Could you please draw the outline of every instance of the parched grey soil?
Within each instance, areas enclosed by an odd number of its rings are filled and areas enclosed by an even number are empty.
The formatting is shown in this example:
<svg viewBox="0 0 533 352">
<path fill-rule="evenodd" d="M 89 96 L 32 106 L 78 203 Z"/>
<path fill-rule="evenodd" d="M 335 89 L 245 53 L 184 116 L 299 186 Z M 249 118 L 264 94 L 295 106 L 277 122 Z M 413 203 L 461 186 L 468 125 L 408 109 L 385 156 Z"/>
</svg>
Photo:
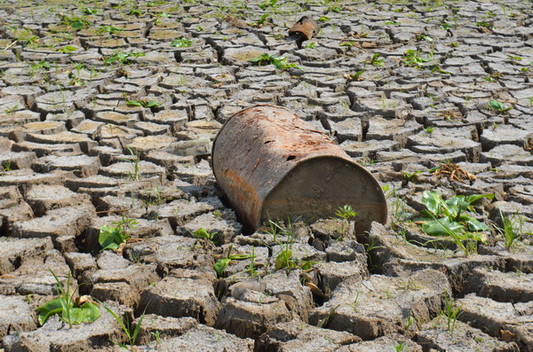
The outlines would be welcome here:
<svg viewBox="0 0 533 352">
<path fill-rule="evenodd" d="M 260 1 L 0 0 L 0 351 L 120 351 L 125 347 L 133 351 L 533 351 L 533 154 L 533 5 L 531 0 L 340 0 Z M 374 223 L 367 233 L 353 233 L 354 224 L 329 218 L 310 223 L 273 222 L 248 235 L 218 189 L 209 163 L 213 138 L 226 120 L 237 111 L 260 102 L 285 106 L 333 138 L 354 160 L 367 168 L 379 181 L 389 202 L 388 224 Z M 447 236 L 433 237 L 422 232 L 418 222 L 424 190 L 437 191 L 444 197 L 491 193 L 495 199 L 482 198 L 470 213 L 487 226 L 482 241 L 462 244 Z M 73 297 L 95 302 L 102 315 L 94 322 L 71 326 L 55 314 L 41 327 L 36 308 L 57 297 L 58 279 Z M 305 14 L 319 22 L 319 35 L 301 44 L 287 38 L 288 29 Z M 103 250 L 98 240 L 103 226 L 122 229 L 130 238 L 114 250 Z M 507 234 L 518 236 L 514 243 L 505 242 L 502 229 L 508 219 Z M 274 64 L 249 60 L 268 53 Z"/>
</svg>

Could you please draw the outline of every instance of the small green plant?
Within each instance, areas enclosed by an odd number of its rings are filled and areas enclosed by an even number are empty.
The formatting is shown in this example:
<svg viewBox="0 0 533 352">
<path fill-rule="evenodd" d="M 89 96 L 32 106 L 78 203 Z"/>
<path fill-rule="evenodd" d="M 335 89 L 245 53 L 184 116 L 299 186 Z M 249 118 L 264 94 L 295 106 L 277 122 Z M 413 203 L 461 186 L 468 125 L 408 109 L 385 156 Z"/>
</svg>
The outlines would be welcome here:
<svg viewBox="0 0 533 352">
<path fill-rule="evenodd" d="M 70 292 L 71 280 L 70 271 L 67 277 L 66 288 L 54 272 L 50 270 L 56 282 L 56 289 L 58 297 L 37 308 L 39 324 L 42 326 L 53 314 L 60 314 L 62 320 L 68 324 L 70 328 L 75 325 L 87 322 L 93 322 L 100 317 L 101 313 L 97 305 L 87 300 L 75 299 L 75 292 Z"/>
<path fill-rule="evenodd" d="M 349 221 L 357 216 L 358 214 L 352 207 L 351 205 L 345 205 L 341 207 L 338 207 L 334 218 L 338 219 L 342 221 L 341 234 L 344 238 L 348 233 L 350 224 Z"/>
<path fill-rule="evenodd" d="M 287 59 L 283 56 L 279 56 L 271 55 L 267 53 L 263 53 L 263 54 L 255 58 L 249 59 L 250 62 L 260 65 L 264 63 L 268 63 L 274 65 L 278 69 L 283 71 L 289 68 L 294 68 L 302 70 L 302 68 L 295 63 L 289 63 Z"/>
<path fill-rule="evenodd" d="M 12 167 L 11 161 L 9 160 L 3 160 L 1 164 L 2 167 L 4 172 L 8 172 L 13 170 Z"/>
<path fill-rule="evenodd" d="M 192 45 L 192 40 L 182 37 L 179 38 L 174 40 L 173 40 L 171 44 L 169 45 L 172 47 L 176 47 L 180 48 L 189 47 Z"/>
<path fill-rule="evenodd" d="M 293 242 L 294 232 L 292 228 L 292 223 L 289 218 L 287 221 L 287 226 L 285 226 L 281 220 L 274 221 L 269 219 L 268 223 L 269 229 L 268 227 L 267 232 L 273 236 L 273 241 L 278 243 L 278 236 L 286 237 L 286 242 Z"/>
<path fill-rule="evenodd" d="M 445 306 L 443 310 L 441 310 L 441 315 L 445 316 L 447 321 L 447 329 L 451 336 L 453 336 L 457 320 L 461 313 L 461 306 L 456 307 L 452 298 L 451 299 L 445 290 L 445 298 L 444 300 Z"/>
<path fill-rule="evenodd" d="M 359 301 L 359 292 L 357 291 L 354 296 L 352 303 L 351 302 L 350 306 L 354 312 L 354 313 L 358 313 L 359 311 L 359 310 L 358 306 L 360 302 Z"/>
<path fill-rule="evenodd" d="M 145 56 L 145 53 L 141 52 L 133 53 L 135 52 L 118 52 L 104 59 L 104 64 L 108 65 L 117 63 L 122 65 L 126 65 L 131 63 L 131 58 L 135 58 Z"/>
<path fill-rule="evenodd" d="M 279 0 L 265 0 L 258 4 L 258 6 L 263 10 L 265 10 L 269 8 L 269 7 L 273 9 L 274 9 L 280 6 L 280 4 L 278 4 Z"/>
<path fill-rule="evenodd" d="M 419 51 L 411 49 L 409 49 L 404 53 L 403 58 L 401 61 L 405 66 L 409 66 L 417 68 L 420 68 L 420 65 L 425 63 L 431 60 L 433 55 L 431 52 L 428 57 L 423 57 L 421 56 Z"/>
<path fill-rule="evenodd" d="M 133 9 L 129 10 L 127 14 L 130 15 L 137 16 L 135 17 L 140 17 L 142 14 L 142 12 L 138 9 Z"/>
<path fill-rule="evenodd" d="M 11 28 L 11 32 L 14 37 L 16 41 L 24 45 L 36 44 L 39 39 L 39 37 L 33 34 L 33 33 L 30 29 L 24 28 Z"/>
<path fill-rule="evenodd" d="M 132 352 L 136 351 L 134 346 L 137 340 L 138 335 L 145 315 L 146 310 L 143 312 L 134 328 L 132 326 L 131 322 L 126 318 L 121 318 L 110 308 L 105 305 L 106 304 L 100 303 L 104 308 L 114 319 L 121 328 L 126 335 L 128 339 L 129 346 L 121 343 L 115 343 L 119 346 L 128 350 Z"/>
<path fill-rule="evenodd" d="M 131 218 L 127 218 L 123 216 L 121 220 L 111 223 L 115 226 L 111 226 L 105 225 L 100 228 L 99 237 L 99 243 L 103 250 L 115 250 L 119 249 L 121 244 L 126 242 L 130 237 L 130 233 L 133 228 L 138 224 L 137 220 Z"/>
<path fill-rule="evenodd" d="M 489 109 L 490 109 L 497 112 L 498 113 L 504 113 L 512 109 L 511 107 L 508 107 L 503 103 L 496 100 L 490 100 L 488 103 L 488 105 Z"/>
<path fill-rule="evenodd" d="M 355 81 L 363 79 L 362 78 L 362 76 L 365 72 L 365 70 L 363 69 L 351 74 L 346 74 L 344 77 L 351 81 Z"/>
<path fill-rule="evenodd" d="M 410 172 L 404 171 L 403 174 L 404 177 L 407 181 L 412 182 L 416 180 L 418 174 L 422 173 L 422 171 L 418 170 L 419 171 Z"/>
<path fill-rule="evenodd" d="M 270 14 L 268 13 L 264 13 L 255 23 L 255 25 L 259 27 L 263 26 L 267 22 L 272 20 Z"/>
<path fill-rule="evenodd" d="M 283 249 L 277 256 L 275 260 L 275 270 L 279 270 L 285 268 L 289 270 L 297 267 L 297 263 L 292 257 L 293 253 L 292 252 L 291 245 L 289 244 L 285 244 Z"/>
<path fill-rule="evenodd" d="M 215 238 L 217 234 L 217 232 L 210 232 L 208 231 L 204 228 L 200 228 L 198 229 L 192 233 L 193 237 L 194 237 L 198 239 L 207 240 L 213 242 L 215 241 Z"/>
<path fill-rule="evenodd" d="M 69 45 L 62 47 L 57 50 L 64 53 L 68 53 L 73 52 L 78 50 L 79 49 L 75 47 L 70 45 Z"/>
<path fill-rule="evenodd" d="M 430 126 L 426 128 L 425 131 L 430 134 L 432 134 L 434 130 L 434 127 L 432 126 Z"/>
<path fill-rule="evenodd" d="M 140 178 L 140 168 L 139 164 L 141 159 L 140 154 L 139 152 L 135 151 L 132 148 L 128 147 L 127 148 L 128 151 L 132 157 L 132 159 L 129 159 L 132 165 L 132 171 L 129 172 L 128 175 L 129 180 L 134 181 L 138 181 Z"/>
<path fill-rule="evenodd" d="M 43 60 L 31 65 L 30 64 L 30 69 L 33 70 L 38 70 L 40 69 L 49 70 L 51 66 L 49 62 Z"/>
<path fill-rule="evenodd" d="M 473 203 L 483 198 L 494 199 L 494 194 L 470 195 L 457 195 L 445 201 L 438 192 L 424 191 L 422 197 L 422 202 L 427 208 L 420 213 L 423 215 L 422 222 L 422 230 L 429 235 L 438 236 L 449 236 L 456 245 L 467 255 L 476 249 L 463 241 L 474 242 L 482 242 L 483 238 L 479 232 L 488 230 L 488 226 L 468 214 L 462 213 L 466 211 L 474 212 Z"/>
<path fill-rule="evenodd" d="M 145 108 L 160 107 L 162 104 L 156 101 L 150 100 L 128 100 L 126 103 L 127 106 L 132 107 L 138 106 L 141 107 Z"/>
<path fill-rule="evenodd" d="M 403 352 L 405 348 L 405 342 L 402 342 L 398 343 L 398 344 L 394 346 L 396 352 Z"/>
<path fill-rule="evenodd" d="M 102 33 L 107 33 L 111 34 L 116 33 L 123 31 L 122 29 L 112 26 L 107 26 L 101 25 L 98 29 L 99 32 Z"/>
<path fill-rule="evenodd" d="M 61 23 L 71 27 L 74 29 L 79 30 L 89 27 L 91 24 L 88 20 L 82 17 L 64 15 L 62 17 Z"/>
<path fill-rule="evenodd" d="M 513 215 L 509 216 L 504 215 L 500 209 L 500 216 L 502 227 L 496 226 L 495 227 L 502 237 L 504 241 L 504 245 L 507 250 L 510 250 L 518 244 L 521 238 L 525 235 L 533 235 L 530 233 L 523 233 L 523 228 L 524 220 L 523 216 L 516 212 Z"/>
<path fill-rule="evenodd" d="M 217 261 L 213 266 L 218 278 L 220 278 L 224 276 L 224 274 L 225 270 L 232 260 L 243 260 L 255 258 L 255 254 L 253 252 L 251 255 L 241 254 L 233 254 L 232 256 L 231 252 L 233 247 L 231 245 L 228 250 L 228 252 L 227 256 L 218 260 Z"/>
<path fill-rule="evenodd" d="M 380 67 L 384 65 L 384 63 L 382 59 L 381 58 L 380 59 L 381 55 L 380 53 L 374 53 L 371 58 L 368 62 L 372 65 L 376 67 Z"/>
<path fill-rule="evenodd" d="M 304 47 L 309 49 L 313 49 L 317 47 L 317 43 L 315 42 L 311 42 L 305 45 L 304 46 Z"/>
<path fill-rule="evenodd" d="M 93 9 L 88 7 L 85 7 L 81 9 L 81 12 L 85 15 L 93 15 L 97 14 L 97 11 Z"/>
</svg>

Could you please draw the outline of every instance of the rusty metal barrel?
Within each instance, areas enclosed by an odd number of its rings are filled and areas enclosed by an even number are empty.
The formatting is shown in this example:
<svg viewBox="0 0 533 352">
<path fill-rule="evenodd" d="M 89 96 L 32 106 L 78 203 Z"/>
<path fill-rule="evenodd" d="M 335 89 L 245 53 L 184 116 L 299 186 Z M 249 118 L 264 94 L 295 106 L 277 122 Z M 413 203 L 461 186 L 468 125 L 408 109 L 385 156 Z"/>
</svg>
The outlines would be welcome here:
<svg viewBox="0 0 533 352">
<path fill-rule="evenodd" d="M 374 177 L 365 169 L 356 163 L 336 144 L 326 135 L 287 109 L 279 106 L 265 104 L 249 107 L 231 116 L 222 127 L 215 139 L 212 151 L 212 166 L 217 182 L 241 220 L 247 231 L 254 231 L 269 220 L 293 218 L 312 220 L 332 217 L 340 206 L 349 205 L 359 214 L 354 218 L 357 233 L 368 230 L 372 221 L 385 223 L 387 216 L 387 205 L 382 189 Z"/>
</svg>

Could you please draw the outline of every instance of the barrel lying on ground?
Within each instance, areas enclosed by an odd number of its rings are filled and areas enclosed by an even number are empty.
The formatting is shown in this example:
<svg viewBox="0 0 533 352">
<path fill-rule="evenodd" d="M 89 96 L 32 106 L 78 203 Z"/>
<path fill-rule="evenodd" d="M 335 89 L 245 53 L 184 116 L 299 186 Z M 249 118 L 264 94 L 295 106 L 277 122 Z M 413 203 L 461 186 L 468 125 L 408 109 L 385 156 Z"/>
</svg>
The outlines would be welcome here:
<svg viewBox="0 0 533 352">
<path fill-rule="evenodd" d="M 241 111 L 230 117 L 220 131 L 213 144 L 212 157 L 213 171 L 219 185 L 240 217 L 247 230 L 252 231 L 269 220 L 293 218 L 297 217 L 307 220 L 332 217 L 340 206 L 350 205 L 358 214 L 355 220 L 357 233 L 368 230 L 372 221 L 386 223 L 387 213 L 386 201 L 379 184 L 369 172 L 355 162 L 337 145 L 332 142 L 328 136 L 316 130 L 309 124 L 285 108 L 272 105 L 256 105 Z"/>
</svg>

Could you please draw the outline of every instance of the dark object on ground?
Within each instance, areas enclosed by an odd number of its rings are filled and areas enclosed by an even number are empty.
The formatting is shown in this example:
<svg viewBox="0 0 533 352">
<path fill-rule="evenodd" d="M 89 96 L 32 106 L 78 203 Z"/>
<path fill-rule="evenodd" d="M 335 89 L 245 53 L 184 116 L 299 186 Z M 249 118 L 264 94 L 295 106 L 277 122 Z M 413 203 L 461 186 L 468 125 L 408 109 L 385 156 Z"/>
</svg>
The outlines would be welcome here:
<svg viewBox="0 0 533 352">
<path fill-rule="evenodd" d="M 369 172 L 355 162 L 337 145 L 332 142 L 328 136 L 316 130 L 309 124 L 285 108 L 272 105 L 256 105 L 238 112 L 229 119 L 222 128 L 214 141 L 212 155 L 213 171 L 221 188 L 248 230 L 252 231 L 269 220 L 301 217 L 308 220 L 333 216 L 338 208 L 349 204 L 358 214 L 355 220 L 355 228 L 357 232 L 368 230 L 372 221 L 385 222 L 387 217 L 387 208 L 385 198 L 379 184 Z"/>
<path fill-rule="evenodd" d="M 319 30 L 319 23 L 312 18 L 308 16 L 304 16 L 294 24 L 289 30 L 289 39 L 295 40 L 299 48 L 301 48 L 302 43 L 307 40 L 309 40 L 317 35 Z"/>
</svg>

